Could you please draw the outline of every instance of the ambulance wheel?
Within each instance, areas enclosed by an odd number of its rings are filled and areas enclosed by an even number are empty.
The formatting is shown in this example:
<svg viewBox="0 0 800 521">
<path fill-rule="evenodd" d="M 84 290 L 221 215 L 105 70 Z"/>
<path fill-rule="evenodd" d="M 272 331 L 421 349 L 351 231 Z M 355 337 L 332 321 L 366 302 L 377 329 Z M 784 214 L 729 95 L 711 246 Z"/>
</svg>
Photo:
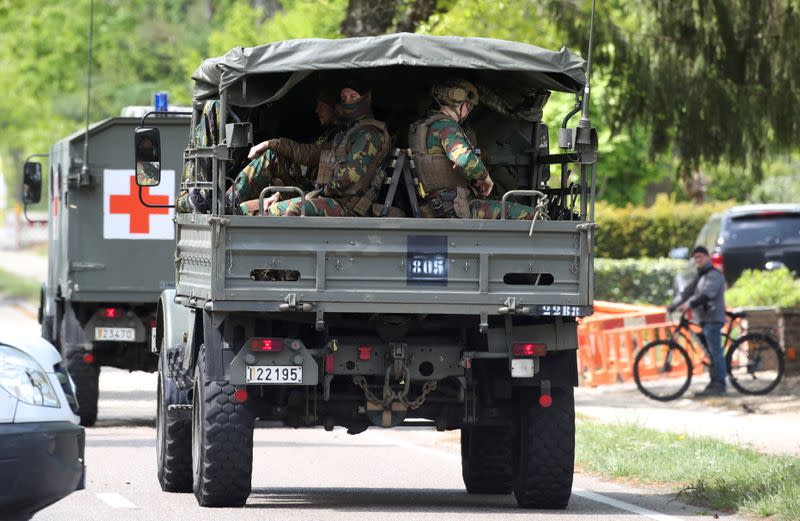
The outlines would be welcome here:
<svg viewBox="0 0 800 521">
<path fill-rule="evenodd" d="M 87 363 L 84 358 L 86 352 L 82 349 L 77 349 L 72 346 L 66 346 L 64 352 L 67 370 L 75 383 L 78 408 L 77 414 L 80 418 L 80 425 L 87 427 L 93 426 L 96 422 L 98 411 L 99 381 L 100 368 L 93 364 Z"/>
</svg>

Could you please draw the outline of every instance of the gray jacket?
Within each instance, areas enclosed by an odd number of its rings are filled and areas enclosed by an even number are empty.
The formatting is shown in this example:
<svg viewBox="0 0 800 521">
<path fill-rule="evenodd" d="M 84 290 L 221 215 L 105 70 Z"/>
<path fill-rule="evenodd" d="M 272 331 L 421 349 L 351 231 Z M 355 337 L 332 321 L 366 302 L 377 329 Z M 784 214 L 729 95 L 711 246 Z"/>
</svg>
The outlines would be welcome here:
<svg viewBox="0 0 800 521">
<path fill-rule="evenodd" d="M 726 309 L 724 300 L 725 284 L 724 275 L 719 271 L 709 265 L 698 270 L 698 275 L 686 286 L 681 294 L 673 302 L 672 307 L 676 307 L 682 303 L 688 301 L 689 306 L 694 310 L 701 323 L 716 322 L 720 323 L 725 322 L 726 317 L 725 313 Z"/>
</svg>

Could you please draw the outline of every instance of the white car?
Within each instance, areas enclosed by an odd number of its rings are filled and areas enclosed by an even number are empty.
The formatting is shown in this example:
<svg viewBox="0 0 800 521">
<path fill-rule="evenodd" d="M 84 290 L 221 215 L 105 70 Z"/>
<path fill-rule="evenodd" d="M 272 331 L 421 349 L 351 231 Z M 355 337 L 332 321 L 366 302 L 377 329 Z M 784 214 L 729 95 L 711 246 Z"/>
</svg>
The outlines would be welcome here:
<svg viewBox="0 0 800 521">
<path fill-rule="evenodd" d="M 85 444 L 85 432 L 79 421 L 73 383 L 66 370 L 59 352 L 45 339 L 33 337 L 16 337 L 0 331 L 0 512 L 31 512 L 41 509 L 75 491 L 84 488 L 85 478 L 84 452 Z"/>
</svg>

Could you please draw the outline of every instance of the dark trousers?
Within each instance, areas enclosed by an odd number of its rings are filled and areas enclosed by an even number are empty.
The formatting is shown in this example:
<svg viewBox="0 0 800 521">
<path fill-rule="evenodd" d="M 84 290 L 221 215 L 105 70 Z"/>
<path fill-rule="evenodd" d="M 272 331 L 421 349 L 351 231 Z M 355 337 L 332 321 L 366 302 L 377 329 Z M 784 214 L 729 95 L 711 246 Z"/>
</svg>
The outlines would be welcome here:
<svg viewBox="0 0 800 521">
<path fill-rule="evenodd" d="M 721 331 L 724 324 L 720 322 L 708 322 L 702 324 L 703 333 L 706 339 L 707 346 L 711 360 L 711 382 L 725 387 L 726 375 L 727 371 L 721 343 Z"/>
</svg>

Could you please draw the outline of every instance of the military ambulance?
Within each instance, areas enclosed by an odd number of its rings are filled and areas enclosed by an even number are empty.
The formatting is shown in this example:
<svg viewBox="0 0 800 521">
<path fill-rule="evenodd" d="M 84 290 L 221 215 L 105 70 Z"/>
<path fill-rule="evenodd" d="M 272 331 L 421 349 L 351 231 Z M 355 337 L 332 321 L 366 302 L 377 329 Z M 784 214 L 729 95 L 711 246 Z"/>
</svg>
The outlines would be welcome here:
<svg viewBox="0 0 800 521">
<path fill-rule="evenodd" d="M 43 337 L 58 347 L 75 382 L 81 425 L 92 426 L 97 419 L 98 383 L 101 367 L 108 366 L 131 370 L 155 371 L 157 359 L 149 350 L 148 338 L 155 321 L 156 305 L 161 292 L 174 286 L 174 244 L 173 203 L 181 165 L 180 151 L 184 148 L 189 119 L 177 114 L 164 113 L 150 116 L 147 121 L 160 129 L 166 159 L 161 173 L 163 182 L 159 187 L 139 189 L 135 180 L 130 147 L 132 131 L 142 122 L 138 117 L 114 117 L 98 122 L 55 143 L 48 154 L 49 169 L 48 276 L 41 292 L 39 315 Z M 24 167 L 24 197 L 27 204 L 38 202 L 41 191 L 42 173 L 41 163 L 27 162 Z M 83 163 L 84 145 L 88 145 L 86 168 Z"/>
</svg>

